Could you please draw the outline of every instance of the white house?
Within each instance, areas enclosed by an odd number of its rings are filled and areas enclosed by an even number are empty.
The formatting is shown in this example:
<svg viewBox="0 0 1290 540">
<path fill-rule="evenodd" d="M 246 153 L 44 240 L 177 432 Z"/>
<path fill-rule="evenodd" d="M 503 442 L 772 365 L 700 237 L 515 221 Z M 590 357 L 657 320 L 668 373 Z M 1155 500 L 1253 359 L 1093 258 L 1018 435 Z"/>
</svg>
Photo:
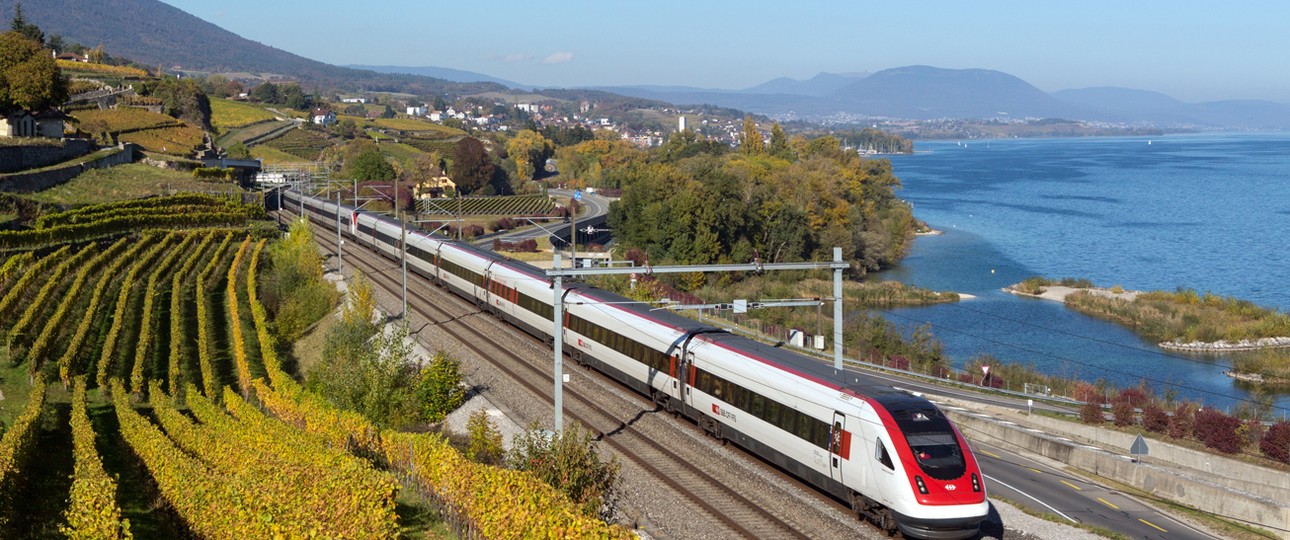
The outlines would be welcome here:
<svg viewBox="0 0 1290 540">
<path fill-rule="evenodd" d="M 428 108 L 424 106 L 410 106 L 406 108 L 406 114 L 410 116 L 416 116 L 418 117 L 427 115 Z"/>
<path fill-rule="evenodd" d="M 330 110 L 319 109 L 315 109 L 312 114 L 312 122 L 319 125 L 328 126 L 336 124 L 337 120 L 335 112 Z"/>
<path fill-rule="evenodd" d="M 60 112 L 53 110 L 43 111 L 33 114 L 24 110 L 17 110 L 0 117 L 0 137 L 41 137 L 59 139 L 64 137 L 64 124 L 67 117 Z"/>
<path fill-rule="evenodd" d="M 342 103 L 348 103 L 367 104 L 367 98 L 359 97 L 342 97 L 341 100 Z"/>
<path fill-rule="evenodd" d="M 431 121 L 438 122 L 442 121 L 443 117 L 443 113 L 436 111 L 429 113 L 429 117 Z"/>
</svg>

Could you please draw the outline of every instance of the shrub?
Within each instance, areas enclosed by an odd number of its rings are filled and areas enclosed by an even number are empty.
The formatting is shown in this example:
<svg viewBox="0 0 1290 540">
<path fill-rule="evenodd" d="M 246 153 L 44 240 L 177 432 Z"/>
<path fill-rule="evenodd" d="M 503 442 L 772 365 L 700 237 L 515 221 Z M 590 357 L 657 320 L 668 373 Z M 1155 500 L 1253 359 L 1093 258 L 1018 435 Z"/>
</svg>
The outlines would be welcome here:
<svg viewBox="0 0 1290 540">
<path fill-rule="evenodd" d="M 1195 405 L 1188 402 L 1180 402 L 1175 408 L 1173 416 L 1169 419 L 1168 426 L 1168 433 L 1170 437 L 1180 439 L 1190 437 L 1193 432 L 1195 424 Z"/>
<path fill-rule="evenodd" d="M 1242 440 L 1238 433 L 1241 420 L 1211 408 L 1199 410 L 1195 415 L 1195 421 L 1194 432 L 1197 438 L 1207 446 L 1225 453 L 1236 453 L 1242 447 Z"/>
<path fill-rule="evenodd" d="M 1087 401 L 1080 409 L 1080 415 L 1081 421 L 1087 424 L 1099 424 L 1104 423 L 1105 419 L 1102 407 L 1098 403 L 1091 401 Z"/>
<path fill-rule="evenodd" d="M 1135 408 L 1143 407 L 1149 400 L 1148 392 L 1142 387 L 1132 387 L 1120 391 L 1115 400 L 1117 403 L 1123 401 Z"/>
<path fill-rule="evenodd" d="M 1271 426 L 1263 436 L 1260 442 L 1260 449 L 1264 455 L 1271 459 L 1290 464 L 1290 421 L 1281 421 Z"/>
<path fill-rule="evenodd" d="M 460 362 L 440 352 L 435 354 L 429 365 L 422 369 L 417 387 L 417 397 L 422 409 L 422 416 L 425 421 L 433 423 L 442 421 L 446 415 L 457 408 L 464 402 L 465 390 L 461 385 Z"/>
<path fill-rule="evenodd" d="M 1149 432 L 1156 433 L 1163 433 L 1167 431 L 1169 427 L 1169 417 L 1163 409 L 1156 404 L 1152 403 L 1144 406 L 1142 412 L 1142 421 L 1143 425 Z"/>
<path fill-rule="evenodd" d="M 1077 383 L 1071 392 L 1071 398 L 1077 401 L 1090 402 L 1100 404 L 1103 402 L 1103 397 L 1101 392 L 1093 384 L 1081 381 Z"/>
<path fill-rule="evenodd" d="M 534 426 L 514 439 L 512 449 L 508 456 L 508 461 L 513 468 L 528 471 L 565 494 L 588 514 L 607 517 L 617 497 L 616 486 L 620 465 L 615 456 L 606 461 L 602 460 L 596 448 L 592 433 L 575 423 L 562 434 L 555 434 Z"/>
<path fill-rule="evenodd" d="M 1113 421 L 1116 426 L 1123 427 L 1132 425 L 1136 423 L 1135 408 L 1131 402 L 1127 400 L 1118 400 L 1113 403 L 1112 408 Z"/>
<path fill-rule="evenodd" d="M 478 410 L 471 414 L 467 424 L 468 440 L 466 451 L 467 457 L 476 462 L 489 465 L 497 465 L 501 463 L 504 457 L 503 440 L 502 435 L 485 410 Z"/>
</svg>

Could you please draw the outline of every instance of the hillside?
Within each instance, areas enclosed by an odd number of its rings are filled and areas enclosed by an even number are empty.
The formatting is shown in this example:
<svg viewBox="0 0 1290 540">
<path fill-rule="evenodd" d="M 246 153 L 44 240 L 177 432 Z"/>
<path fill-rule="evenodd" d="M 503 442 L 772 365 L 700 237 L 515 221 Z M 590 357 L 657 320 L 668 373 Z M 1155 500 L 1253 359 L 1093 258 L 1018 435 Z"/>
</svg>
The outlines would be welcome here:
<svg viewBox="0 0 1290 540">
<path fill-rule="evenodd" d="M 299 56 L 264 44 L 249 40 L 157 0 L 42 0 L 23 4 L 24 13 L 29 22 L 36 24 L 48 35 L 59 34 L 67 41 L 92 47 L 102 44 L 110 55 L 128 58 L 145 65 L 179 66 L 186 70 L 278 74 L 319 88 L 449 94 L 461 95 L 505 88 L 497 83 L 459 83 L 413 75 L 383 74 L 334 66 Z M 17 0 L 0 0 L 0 14 L 11 15 Z"/>
<path fill-rule="evenodd" d="M 825 96 L 829 103 L 840 105 L 853 112 L 873 115 L 918 119 L 945 118 L 975 118 L 1001 116 L 1017 118 L 1032 117 L 1065 117 L 1079 112 L 1073 107 L 1061 102 L 1017 77 L 999 71 L 978 69 L 945 69 L 926 66 L 909 66 L 880 71 Z"/>
</svg>

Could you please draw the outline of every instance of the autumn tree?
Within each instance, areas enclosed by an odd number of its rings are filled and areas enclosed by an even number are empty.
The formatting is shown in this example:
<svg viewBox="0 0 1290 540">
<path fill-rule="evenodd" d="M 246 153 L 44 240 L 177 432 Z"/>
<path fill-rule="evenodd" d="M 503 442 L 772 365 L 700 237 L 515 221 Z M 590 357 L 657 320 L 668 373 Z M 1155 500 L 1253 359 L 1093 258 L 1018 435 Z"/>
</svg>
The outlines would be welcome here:
<svg viewBox="0 0 1290 540">
<path fill-rule="evenodd" d="M 507 150 L 509 157 L 515 161 L 518 176 L 520 181 L 524 181 L 534 179 L 545 163 L 554 153 L 554 145 L 540 133 L 526 129 L 518 132 L 507 144 Z"/>
<path fill-rule="evenodd" d="M 450 169 L 450 175 L 460 191 L 465 194 L 470 194 L 483 191 L 492 181 L 496 167 L 488 153 L 480 141 L 472 137 L 464 137 L 454 146 L 454 157 Z"/>
<path fill-rule="evenodd" d="M 765 153 L 765 148 L 762 136 L 758 130 L 751 116 L 746 116 L 744 120 L 743 130 L 740 136 L 740 148 L 746 154 L 754 155 Z"/>
<path fill-rule="evenodd" d="M 788 143 L 788 137 L 778 122 L 772 124 L 771 132 L 769 153 L 773 156 L 783 159 L 791 159 L 792 155 Z"/>
<path fill-rule="evenodd" d="M 39 43 L 16 31 L 0 33 L 0 110 L 16 108 L 37 111 L 60 105 L 68 98 L 67 82 L 50 53 L 44 50 Z"/>
</svg>

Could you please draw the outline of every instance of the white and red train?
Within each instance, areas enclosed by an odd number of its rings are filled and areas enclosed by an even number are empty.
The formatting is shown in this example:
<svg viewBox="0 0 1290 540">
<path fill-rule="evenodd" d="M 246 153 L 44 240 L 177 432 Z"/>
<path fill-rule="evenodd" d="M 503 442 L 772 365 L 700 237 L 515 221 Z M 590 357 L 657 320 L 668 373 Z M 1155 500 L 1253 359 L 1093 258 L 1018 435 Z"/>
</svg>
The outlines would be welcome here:
<svg viewBox="0 0 1290 540">
<path fill-rule="evenodd" d="M 652 311 L 619 295 L 577 283 L 565 286 L 564 344 L 573 360 L 590 366 L 649 397 L 664 408 L 690 418 L 715 437 L 735 443 L 839 499 L 850 502 L 855 511 L 892 533 L 897 530 L 912 538 L 957 539 L 976 535 L 989 505 L 977 460 L 959 431 L 934 404 L 921 397 L 877 383 L 861 372 L 847 370 L 840 377 L 830 364 L 733 334 L 669 312 Z M 553 340 L 553 291 L 542 269 L 445 238 L 408 231 L 408 268 L 549 343 Z M 400 226 L 387 218 L 341 205 L 339 211 L 347 235 L 391 258 L 398 259 Z M 283 204 L 328 227 L 337 225 L 338 203 L 286 191 Z"/>
</svg>

